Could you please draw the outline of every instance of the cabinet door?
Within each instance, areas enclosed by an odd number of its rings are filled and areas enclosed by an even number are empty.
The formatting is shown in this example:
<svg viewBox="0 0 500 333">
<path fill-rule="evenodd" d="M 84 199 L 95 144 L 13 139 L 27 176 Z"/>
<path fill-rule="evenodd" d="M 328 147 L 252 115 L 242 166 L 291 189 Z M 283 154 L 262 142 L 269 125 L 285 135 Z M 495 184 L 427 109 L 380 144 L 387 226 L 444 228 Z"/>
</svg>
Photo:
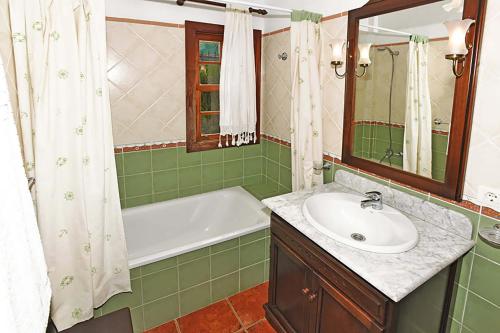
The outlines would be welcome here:
<svg viewBox="0 0 500 333">
<path fill-rule="evenodd" d="M 309 315 L 311 308 L 311 304 L 308 300 L 308 295 L 311 289 L 311 279 L 312 273 L 307 265 L 284 244 L 277 238 L 273 236 L 271 244 L 271 266 L 270 289 L 271 291 L 269 304 L 274 314 L 287 333 L 305 333 L 309 332 Z"/>
<path fill-rule="evenodd" d="M 313 310 L 315 321 L 313 332 L 318 333 L 373 333 L 384 332 L 384 330 L 378 326 L 370 316 L 341 292 L 318 275 L 316 273 L 313 282 L 313 291 L 308 299 L 315 298 L 316 300 L 315 309 Z"/>
</svg>

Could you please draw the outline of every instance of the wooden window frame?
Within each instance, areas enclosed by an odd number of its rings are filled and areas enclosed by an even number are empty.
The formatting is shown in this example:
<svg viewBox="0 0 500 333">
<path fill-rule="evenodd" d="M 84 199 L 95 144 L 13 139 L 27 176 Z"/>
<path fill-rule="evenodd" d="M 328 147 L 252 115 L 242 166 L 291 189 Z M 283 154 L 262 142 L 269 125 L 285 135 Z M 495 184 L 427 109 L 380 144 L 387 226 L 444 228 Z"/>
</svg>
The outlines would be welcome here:
<svg viewBox="0 0 500 333">
<path fill-rule="evenodd" d="M 211 24 L 189 21 L 185 21 L 186 81 L 186 144 L 187 152 L 194 152 L 218 149 L 219 135 L 215 134 L 206 136 L 201 136 L 201 115 L 200 104 L 202 91 L 215 91 L 219 90 L 218 85 L 211 85 L 209 84 L 201 86 L 199 82 L 199 44 L 200 40 L 213 41 L 219 41 L 221 45 L 220 55 L 222 59 L 222 50 L 224 31 L 224 25 Z M 261 83 L 261 50 L 262 32 L 259 30 L 253 30 L 256 79 L 256 97 L 257 119 L 256 129 L 257 141 L 251 144 L 260 144 L 260 105 Z M 202 62 L 205 63 L 219 63 L 217 62 Z M 225 144 L 223 142 L 223 148 L 227 148 Z M 210 112 L 204 112 L 204 114 L 210 114 Z"/>
</svg>

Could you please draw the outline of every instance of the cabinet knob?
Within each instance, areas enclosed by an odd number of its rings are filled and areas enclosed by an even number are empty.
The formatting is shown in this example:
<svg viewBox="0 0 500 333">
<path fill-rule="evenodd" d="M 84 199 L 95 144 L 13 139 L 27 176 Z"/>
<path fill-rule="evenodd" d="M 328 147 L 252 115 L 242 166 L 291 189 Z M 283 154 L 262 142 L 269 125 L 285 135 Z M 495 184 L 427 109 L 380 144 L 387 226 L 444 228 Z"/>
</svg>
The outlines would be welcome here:
<svg viewBox="0 0 500 333">
<path fill-rule="evenodd" d="M 310 291 L 310 289 L 308 288 L 303 288 L 302 291 L 303 295 L 307 295 Z"/>
<path fill-rule="evenodd" d="M 310 294 L 309 294 L 308 298 L 309 302 L 313 302 L 317 297 L 317 293 L 312 293 Z"/>
</svg>

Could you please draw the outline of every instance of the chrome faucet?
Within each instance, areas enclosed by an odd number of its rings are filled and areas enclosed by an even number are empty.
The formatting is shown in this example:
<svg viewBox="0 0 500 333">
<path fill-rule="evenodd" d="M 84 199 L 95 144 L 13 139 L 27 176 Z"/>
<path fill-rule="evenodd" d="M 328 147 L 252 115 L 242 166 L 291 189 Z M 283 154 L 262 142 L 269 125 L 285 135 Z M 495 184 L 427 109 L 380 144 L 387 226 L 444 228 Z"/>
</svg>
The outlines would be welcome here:
<svg viewBox="0 0 500 333">
<path fill-rule="evenodd" d="M 383 208 L 382 193 L 377 191 L 373 191 L 365 193 L 365 197 L 369 198 L 366 200 L 361 201 L 361 208 L 366 209 L 364 208 L 370 207 L 373 209 L 378 210 L 382 210 Z"/>
</svg>

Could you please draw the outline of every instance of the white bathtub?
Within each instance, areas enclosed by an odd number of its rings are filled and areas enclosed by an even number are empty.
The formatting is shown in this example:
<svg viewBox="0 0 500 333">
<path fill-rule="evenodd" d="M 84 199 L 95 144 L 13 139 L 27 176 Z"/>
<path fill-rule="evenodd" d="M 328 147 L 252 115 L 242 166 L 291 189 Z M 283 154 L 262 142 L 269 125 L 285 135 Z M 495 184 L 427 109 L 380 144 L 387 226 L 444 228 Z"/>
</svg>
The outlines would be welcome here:
<svg viewBox="0 0 500 333">
<path fill-rule="evenodd" d="M 267 228 L 270 222 L 268 210 L 255 198 L 241 187 L 235 187 L 217 191 L 123 210 L 123 217 L 129 257 L 129 267 L 133 268 L 192 251 Z"/>
</svg>

